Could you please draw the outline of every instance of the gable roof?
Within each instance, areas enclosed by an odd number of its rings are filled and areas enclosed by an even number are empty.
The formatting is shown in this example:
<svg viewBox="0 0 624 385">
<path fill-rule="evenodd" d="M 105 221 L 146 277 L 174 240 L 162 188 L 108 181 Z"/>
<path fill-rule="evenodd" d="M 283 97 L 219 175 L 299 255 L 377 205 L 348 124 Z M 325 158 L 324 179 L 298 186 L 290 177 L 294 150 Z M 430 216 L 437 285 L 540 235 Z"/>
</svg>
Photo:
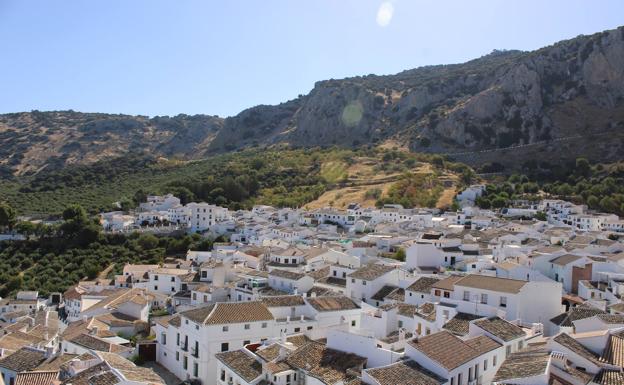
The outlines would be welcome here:
<svg viewBox="0 0 624 385">
<path fill-rule="evenodd" d="M 409 341 L 410 345 L 422 353 L 448 370 L 452 370 L 475 358 L 489 351 L 493 350 L 502 346 L 502 345 L 488 337 L 484 336 L 480 336 L 466 341 L 464 341 L 447 331 L 442 331 Z"/>
<path fill-rule="evenodd" d="M 334 311 L 352 310 L 361 308 L 354 301 L 347 297 L 343 295 L 336 296 L 329 296 L 310 298 L 307 299 L 307 303 L 319 312 Z"/>
<path fill-rule="evenodd" d="M 304 299 L 301 295 L 282 295 L 280 296 L 265 296 L 260 299 L 263 304 L 268 307 L 290 307 L 306 305 Z"/>
<path fill-rule="evenodd" d="M 438 289 L 450 291 L 454 291 L 454 285 L 455 283 L 463 278 L 463 276 L 459 275 L 452 275 L 447 277 L 440 280 L 432 285 L 433 288 Z"/>
<path fill-rule="evenodd" d="M 350 369 L 359 373 L 364 365 L 368 360 L 353 353 L 346 353 L 328 348 L 323 344 L 316 342 L 311 342 L 299 348 L 290 354 L 286 359 L 286 363 L 296 368 L 303 370 L 308 374 L 322 381 L 327 384 L 334 384 L 340 381 L 347 383 L 353 380 L 356 376 L 349 373 Z"/>
<path fill-rule="evenodd" d="M 463 336 L 468 335 L 469 331 L 469 325 L 471 321 L 481 318 L 481 316 L 479 316 L 467 313 L 458 312 L 453 318 L 449 320 L 443 325 L 443 329 L 447 330 L 456 335 Z"/>
<path fill-rule="evenodd" d="M 248 302 L 222 302 L 199 308 L 182 312 L 179 314 L 196 323 L 209 325 L 254 322 L 270 320 L 274 319 L 273 315 L 261 301 L 252 301 Z"/>
<path fill-rule="evenodd" d="M 215 357 L 247 382 L 251 382 L 255 379 L 262 375 L 262 366 L 260 362 L 256 361 L 256 359 L 247 354 L 242 349 L 237 351 L 224 352 L 215 354 Z"/>
<path fill-rule="evenodd" d="M 573 321 L 592 317 L 599 314 L 606 314 L 606 312 L 602 310 L 587 304 L 582 304 L 571 308 L 566 312 L 558 315 L 549 320 L 556 325 L 564 327 L 570 327 L 574 326 Z"/>
<path fill-rule="evenodd" d="M 500 318 L 495 316 L 485 319 L 478 320 L 474 322 L 475 325 L 498 338 L 502 339 L 504 341 L 509 341 L 526 336 L 526 332 L 520 327 Z"/>
<path fill-rule="evenodd" d="M 503 362 L 494 376 L 493 381 L 500 381 L 524 378 L 540 375 L 546 372 L 550 358 L 550 353 L 546 351 L 527 351 L 525 352 L 517 352 L 512 354 Z"/>
<path fill-rule="evenodd" d="M 13 353 L 0 359 L 0 367 L 19 373 L 20 372 L 29 371 L 40 365 L 45 359 L 45 352 L 24 347 Z"/>
<path fill-rule="evenodd" d="M 369 264 L 364 266 L 349 274 L 348 277 L 356 279 L 360 279 L 368 281 L 372 281 L 396 269 L 396 267 L 387 265 L 377 264 Z"/>
<path fill-rule="evenodd" d="M 406 290 L 411 291 L 423 293 L 429 293 L 434 284 L 438 283 L 441 279 L 430 277 L 421 277 L 409 286 L 408 286 Z"/>
<path fill-rule="evenodd" d="M 598 356 L 593 352 L 588 349 L 575 339 L 566 333 L 561 333 L 554 337 L 553 341 L 575 353 L 581 357 L 586 359 L 596 365 L 600 366 L 601 364 Z"/>
<path fill-rule="evenodd" d="M 269 276 L 271 276 L 292 280 L 298 280 L 306 276 L 305 274 L 301 273 L 299 273 L 287 270 L 278 269 L 274 269 L 269 272 Z"/>
<path fill-rule="evenodd" d="M 559 256 L 550 260 L 550 263 L 555 264 L 560 266 L 564 266 L 568 264 L 576 261 L 582 258 L 583 257 L 575 255 L 569 254 L 565 254 L 560 256 Z"/>
<path fill-rule="evenodd" d="M 513 294 L 517 293 L 529 282 L 520 280 L 510 279 L 474 274 L 470 274 L 455 282 L 455 286 L 460 286 L 473 288 L 477 289 L 508 293 Z"/>
<path fill-rule="evenodd" d="M 376 368 L 368 369 L 364 370 L 380 385 L 394 385 L 398 384 L 405 385 L 440 385 L 447 381 L 434 373 L 424 368 L 414 361 L 410 360 L 408 361 L 400 361 L 390 365 Z"/>
</svg>

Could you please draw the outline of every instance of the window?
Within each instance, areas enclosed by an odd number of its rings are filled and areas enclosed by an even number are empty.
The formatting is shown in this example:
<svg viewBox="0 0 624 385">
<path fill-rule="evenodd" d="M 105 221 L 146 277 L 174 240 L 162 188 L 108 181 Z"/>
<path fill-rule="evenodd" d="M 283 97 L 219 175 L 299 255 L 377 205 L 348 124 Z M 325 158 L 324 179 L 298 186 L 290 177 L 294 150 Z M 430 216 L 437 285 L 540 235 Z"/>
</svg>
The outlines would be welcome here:
<svg viewBox="0 0 624 385">
<path fill-rule="evenodd" d="M 511 345 L 507 345 L 509 346 L 506 346 L 506 357 L 508 357 L 511 353 Z"/>
<path fill-rule="evenodd" d="M 221 346 L 221 352 L 225 352 L 229 350 L 229 344 L 227 343 L 222 343 Z"/>
<path fill-rule="evenodd" d="M 201 274 L 202 276 L 202 278 L 207 278 L 207 272 L 206 270 L 202 270 Z"/>
<path fill-rule="evenodd" d="M 485 359 L 483 365 L 483 370 L 486 371 L 487 369 L 488 361 L 489 360 Z"/>
<path fill-rule="evenodd" d="M 307 330 L 312 330 L 313 328 L 313 326 L 309 326 L 308 325 Z"/>
<path fill-rule="evenodd" d="M 457 377 L 458 378 L 457 383 L 458 381 L 458 385 L 461 385 L 462 383 L 462 373 L 459 373 Z"/>
<path fill-rule="evenodd" d="M 245 324 L 244 327 L 245 330 L 249 330 L 250 328 L 250 324 Z"/>
<path fill-rule="evenodd" d="M 507 305 L 507 297 L 503 296 L 501 296 L 500 299 L 500 307 L 506 307 Z"/>
<path fill-rule="evenodd" d="M 267 323 L 265 322 L 264 321 L 261 325 L 262 328 L 267 328 Z"/>
<path fill-rule="evenodd" d="M 445 297 L 443 298 L 450 298 L 450 292 L 445 291 L 443 296 Z M 424 296 L 423 297 L 424 299 Z"/>
<path fill-rule="evenodd" d="M 468 291 L 464 291 L 463 294 L 463 300 L 465 301 L 469 301 L 470 299 L 470 292 Z"/>
<path fill-rule="evenodd" d="M 494 367 L 497 365 L 497 357 L 495 354 L 493 357 L 493 361 L 492 363 Z"/>
<path fill-rule="evenodd" d="M 441 295 L 441 291 L 439 290 L 435 290 L 434 293 L 434 295 L 439 297 Z"/>
<path fill-rule="evenodd" d="M 523 341 L 519 341 L 518 344 L 518 350 L 521 350 L 523 347 Z"/>
<path fill-rule="evenodd" d="M 226 377 L 225 370 L 221 370 L 221 374 L 220 377 L 221 381 L 225 381 Z"/>
<path fill-rule="evenodd" d="M 227 332 L 229 329 L 229 327 L 227 326 L 223 326 L 222 329 L 223 332 Z"/>
<path fill-rule="evenodd" d="M 158 287 L 156 284 L 154 287 L 154 291 L 158 291 Z"/>
<path fill-rule="evenodd" d="M 366 285 L 367 284 L 365 280 L 363 280 L 362 283 L 364 285 Z"/>
<path fill-rule="evenodd" d="M 158 275 L 154 275 L 154 280 L 157 281 L 158 281 L 159 278 Z"/>
<path fill-rule="evenodd" d="M 166 333 L 162 332 L 164 333 L 161 333 L 161 343 L 164 345 L 166 345 Z"/>
<path fill-rule="evenodd" d="M 403 327 L 403 322 L 404 321 L 400 320 L 398 322 L 398 327 L 401 328 Z"/>
<path fill-rule="evenodd" d="M 453 376 L 450 380 L 450 385 L 456 385 L 454 383 L 455 379 Z"/>
<path fill-rule="evenodd" d="M 488 295 L 486 294 L 481 294 L 481 303 L 483 304 L 487 304 L 488 302 Z"/>
<path fill-rule="evenodd" d="M 176 345 L 179 346 L 180 344 L 180 335 L 178 332 L 176 335 Z"/>
<path fill-rule="evenodd" d="M 356 280 L 352 278 L 351 282 L 354 283 L 356 282 Z"/>
<path fill-rule="evenodd" d="M 183 369 L 185 369 L 186 370 L 188 366 L 188 360 L 187 356 L 184 356 L 183 359 Z"/>
<path fill-rule="evenodd" d="M 356 320 L 352 320 L 351 322 L 351 326 L 354 327 L 356 326 Z"/>
<path fill-rule="evenodd" d="M 194 292 L 192 296 L 193 298 L 193 300 L 197 300 L 197 293 Z"/>
<path fill-rule="evenodd" d="M 193 375 L 194 377 L 198 377 L 198 364 L 195 362 L 193 365 Z"/>
<path fill-rule="evenodd" d="M 179 361 L 179 352 L 176 352 L 176 361 Z"/>
<path fill-rule="evenodd" d="M 250 340 L 247 340 L 243 341 L 243 346 L 249 345 L 250 344 Z"/>
<path fill-rule="evenodd" d="M 334 277 L 337 276 L 337 270 L 336 272 L 334 269 L 333 274 Z"/>
</svg>

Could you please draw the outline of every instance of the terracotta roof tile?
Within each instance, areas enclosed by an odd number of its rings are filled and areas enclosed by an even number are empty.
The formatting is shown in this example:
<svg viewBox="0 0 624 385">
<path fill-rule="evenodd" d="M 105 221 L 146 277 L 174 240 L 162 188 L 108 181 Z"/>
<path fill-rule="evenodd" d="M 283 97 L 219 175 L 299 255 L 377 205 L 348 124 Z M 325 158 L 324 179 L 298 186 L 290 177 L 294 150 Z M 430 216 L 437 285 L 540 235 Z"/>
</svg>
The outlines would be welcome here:
<svg viewBox="0 0 624 385">
<path fill-rule="evenodd" d="M 224 352 L 215 354 L 216 358 L 246 381 L 250 382 L 262 375 L 262 364 L 249 355 L 245 353 L 243 349 L 234 351 Z"/>
<path fill-rule="evenodd" d="M 439 385 L 445 383 L 446 380 L 424 368 L 412 360 L 399 362 L 386 366 L 364 370 L 380 385 Z"/>
</svg>

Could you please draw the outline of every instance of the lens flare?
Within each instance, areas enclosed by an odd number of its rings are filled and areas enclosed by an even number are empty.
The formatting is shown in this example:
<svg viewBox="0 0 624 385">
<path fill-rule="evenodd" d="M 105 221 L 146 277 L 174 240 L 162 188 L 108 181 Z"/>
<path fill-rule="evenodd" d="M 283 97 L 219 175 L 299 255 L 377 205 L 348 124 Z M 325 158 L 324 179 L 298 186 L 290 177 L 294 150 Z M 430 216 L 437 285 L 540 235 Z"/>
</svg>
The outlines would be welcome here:
<svg viewBox="0 0 624 385">
<path fill-rule="evenodd" d="M 394 6 L 389 2 L 385 2 L 380 5 L 377 13 L 376 20 L 377 24 L 382 27 L 386 27 L 390 23 L 393 16 L 394 10 Z"/>
<path fill-rule="evenodd" d="M 348 104 L 343 110 L 341 117 L 342 123 L 348 127 L 353 127 L 357 125 L 360 121 L 362 117 L 363 113 L 363 109 L 362 104 L 358 101 L 353 101 Z"/>
</svg>

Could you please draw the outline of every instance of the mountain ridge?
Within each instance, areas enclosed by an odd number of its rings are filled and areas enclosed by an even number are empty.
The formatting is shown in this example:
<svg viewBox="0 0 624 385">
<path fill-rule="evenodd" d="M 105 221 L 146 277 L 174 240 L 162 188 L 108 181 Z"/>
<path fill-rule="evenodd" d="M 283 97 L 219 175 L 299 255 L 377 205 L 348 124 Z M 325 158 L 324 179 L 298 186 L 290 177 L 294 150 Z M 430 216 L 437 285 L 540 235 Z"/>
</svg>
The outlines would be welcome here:
<svg viewBox="0 0 624 385">
<path fill-rule="evenodd" d="M 27 174 L 72 164 L 86 164 L 105 158 L 140 152 L 181 159 L 196 159 L 219 153 L 250 147 L 267 147 L 284 144 L 293 147 L 334 146 L 345 147 L 376 146 L 392 140 L 413 151 L 448 154 L 463 153 L 458 159 L 476 166 L 485 162 L 515 165 L 531 160 L 555 162 L 578 156 L 585 156 L 596 161 L 615 161 L 624 145 L 624 41 L 624 26 L 615 29 L 561 41 L 534 51 L 499 50 L 464 63 L 428 66 L 405 70 L 393 75 L 370 75 L 317 81 L 309 93 L 276 105 L 260 105 L 243 110 L 237 115 L 225 118 L 207 115 L 178 115 L 174 117 L 153 117 L 73 112 L 29 112 L 0 115 L 0 171 L 2 175 Z M 502 155 L 491 149 L 513 149 Z M 591 136 L 613 131 L 613 136 Z"/>
</svg>

